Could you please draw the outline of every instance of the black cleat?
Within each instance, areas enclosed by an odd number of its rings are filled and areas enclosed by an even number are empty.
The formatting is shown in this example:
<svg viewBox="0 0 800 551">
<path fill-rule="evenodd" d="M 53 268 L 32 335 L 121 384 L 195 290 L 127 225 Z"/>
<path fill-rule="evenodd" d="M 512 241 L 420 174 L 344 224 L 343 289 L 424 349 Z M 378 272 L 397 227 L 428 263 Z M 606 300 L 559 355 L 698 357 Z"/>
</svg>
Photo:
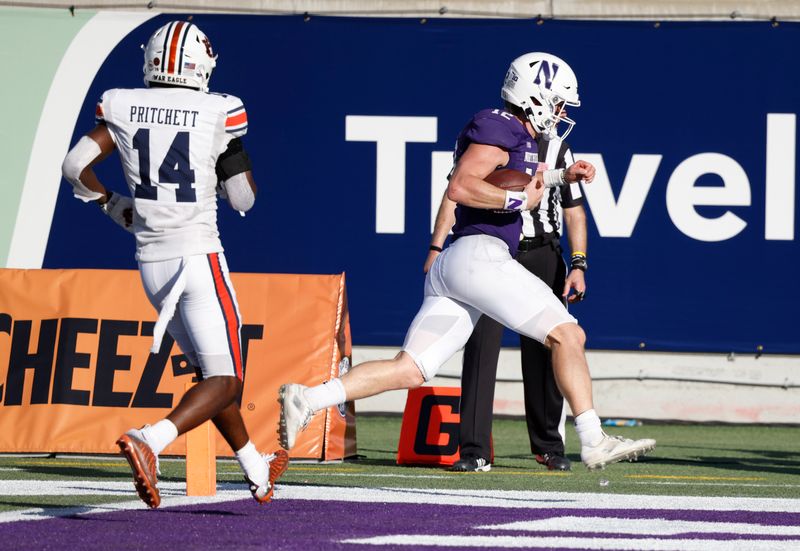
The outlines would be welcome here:
<svg viewBox="0 0 800 551">
<path fill-rule="evenodd" d="M 535 458 L 538 463 L 547 466 L 548 470 L 571 471 L 571 463 L 569 459 L 562 455 L 555 453 L 546 453 L 542 455 L 536 455 Z"/>
<path fill-rule="evenodd" d="M 458 472 L 487 472 L 491 470 L 491 464 L 485 458 L 474 456 L 465 456 L 454 463 L 448 470 Z"/>
</svg>

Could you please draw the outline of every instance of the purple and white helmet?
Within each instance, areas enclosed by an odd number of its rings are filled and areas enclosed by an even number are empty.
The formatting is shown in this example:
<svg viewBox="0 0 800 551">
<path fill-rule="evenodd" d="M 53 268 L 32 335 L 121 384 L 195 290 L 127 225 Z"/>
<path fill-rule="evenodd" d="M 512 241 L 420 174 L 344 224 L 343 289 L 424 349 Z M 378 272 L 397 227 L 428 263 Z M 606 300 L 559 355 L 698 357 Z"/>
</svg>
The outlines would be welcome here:
<svg viewBox="0 0 800 551">
<path fill-rule="evenodd" d="M 567 63 L 558 57 L 547 53 L 539 52 L 531 52 L 523 55 L 512 61 L 505 78 L 500 96 L 506 101 L 522 109 L 536 131 L 549 140 L 555 138 L 565 139 L 576 122 L 560 111 L 565 106 L 576 107 L 580 105 L 576 75 Z M 566 128 L 562 135 L 558 134 L 558 123 L 566 123 Z"/>
</svg>

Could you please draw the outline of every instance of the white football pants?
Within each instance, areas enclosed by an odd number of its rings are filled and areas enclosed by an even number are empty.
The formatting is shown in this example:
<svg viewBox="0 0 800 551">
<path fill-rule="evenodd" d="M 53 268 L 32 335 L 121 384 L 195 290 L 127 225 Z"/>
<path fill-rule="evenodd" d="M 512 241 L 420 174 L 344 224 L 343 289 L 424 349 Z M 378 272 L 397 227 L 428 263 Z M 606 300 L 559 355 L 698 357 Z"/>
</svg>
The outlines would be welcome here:
<svg viewBox="0 0 800 551">
<path fill-rule="evenodd" d="M 145 291 L 151 303 L 160 312 L 171 289 L 176 283 L 183 286 L 175 311 L 166 328 L 193 366 L 200 368 L 203 379 L 216 376 L 236 376 L 241 380 L 243 376 L 243 365 L 240 340 L 241 316 L 225 258 L 221 252 L 153 262 L 139 262 L 139 269 Z"/>
<path fill-rule="evenodd" d="M 459 238 L 440 254 L 430 269 L 425 281 L 424 301 L 409 329 L 402 349 L 412 357 L 426 380 L 430 380 L 447 360 L 466 344 L 481 314 L 485 314 L 518 333 L 543 342 L 552 329 L 562 323 L 578 323 L 548 286 L 511 257 L 506 244 L 497 238 L 486 235 L 474 235 Z"/>
</svg>

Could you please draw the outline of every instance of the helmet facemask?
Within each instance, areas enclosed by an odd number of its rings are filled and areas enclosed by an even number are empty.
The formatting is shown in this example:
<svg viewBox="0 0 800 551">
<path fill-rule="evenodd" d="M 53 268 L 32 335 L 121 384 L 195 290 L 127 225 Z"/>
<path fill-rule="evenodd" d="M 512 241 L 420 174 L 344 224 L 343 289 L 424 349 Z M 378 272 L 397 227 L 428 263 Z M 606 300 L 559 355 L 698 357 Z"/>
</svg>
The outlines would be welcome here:
<svg viewBox="0 0 800 551">
<path fill-rule="evenodd" d="M 566 113 L 566 107 L 580 107 L 580 101 L 569 101 L 555 94 L 543 94 L 538 97 L 530 96 L 523 109 L 528 119 L 536 131 L 546 140 L 557 138 L 565 140 L 576 123 L 573 119 L 569 118 Z M 567 126 L 562 133 L 558 133 L 558 123 L 563 123 Z"/>
</svg>

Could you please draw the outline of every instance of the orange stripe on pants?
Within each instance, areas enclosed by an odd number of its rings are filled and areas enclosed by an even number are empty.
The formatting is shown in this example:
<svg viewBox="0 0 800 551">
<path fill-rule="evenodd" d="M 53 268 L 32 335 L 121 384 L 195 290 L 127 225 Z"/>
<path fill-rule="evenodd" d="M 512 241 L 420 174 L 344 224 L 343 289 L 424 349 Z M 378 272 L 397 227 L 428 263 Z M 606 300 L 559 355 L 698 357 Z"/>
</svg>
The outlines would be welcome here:
<svg viewBox="0 0 800 551">
<path fill-rule="evenodd" d="M 224 318 L 233 361 L 236 375 L 241 380 L 243 380 L 241 349 L 239 338 L 239 327 L 238 318 L 232 296 L 225 281 L 218 254 L 214 253 L 209 255 L 209 259 L 212 270 L 216 293 L 222 308 Z"/>
</svg>

